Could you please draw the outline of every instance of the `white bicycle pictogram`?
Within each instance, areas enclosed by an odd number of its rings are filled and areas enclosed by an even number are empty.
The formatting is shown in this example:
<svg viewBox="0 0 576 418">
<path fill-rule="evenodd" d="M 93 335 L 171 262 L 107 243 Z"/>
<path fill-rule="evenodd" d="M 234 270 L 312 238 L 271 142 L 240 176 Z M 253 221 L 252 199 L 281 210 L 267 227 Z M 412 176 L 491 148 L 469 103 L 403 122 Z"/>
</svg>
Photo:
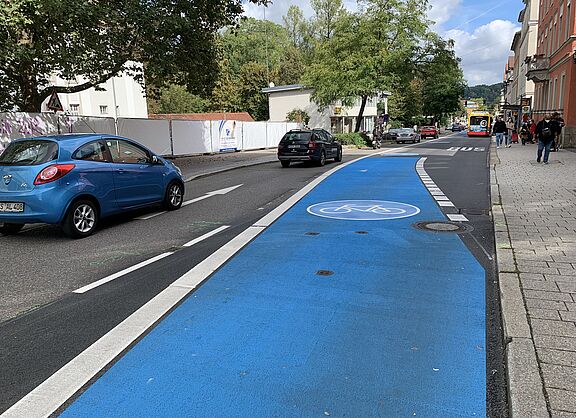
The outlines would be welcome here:
<svg viewBox="0 0 576 418">
<path fill-rule="evenodd" d="M 343 201 L 322 202 L 308 207 L 306 212 L 316 216 L 338 220 L 359 221 L 378 221 L 399 219 L 411 217 L 420 213 L 420 209 L 415 206 L 399 202 L 375 200 L 341 200 Z"/>
<path fill-rule="evenodd" d="M 364 213 L 370 213 L 380 215 L 403 215 L 407 213 L 407 211 L 403 209 L 399 208 L 389 208 L 379 205 L 367 205 L 345 204 L 345 205 L 330 207 L 324 207 L 318 210 L 321 213 L 327 215 L 333 215 L 348 214 L 353 212 Z"/>
</svg>

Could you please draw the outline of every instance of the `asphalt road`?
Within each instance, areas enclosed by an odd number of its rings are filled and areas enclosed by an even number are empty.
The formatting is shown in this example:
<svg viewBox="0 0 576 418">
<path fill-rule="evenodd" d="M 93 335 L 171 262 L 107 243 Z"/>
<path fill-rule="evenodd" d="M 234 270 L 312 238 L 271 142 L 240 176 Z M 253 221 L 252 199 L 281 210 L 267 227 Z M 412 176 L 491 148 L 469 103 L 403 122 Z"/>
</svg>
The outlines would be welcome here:
<svg viewBox="0 0 576 418">
<path fill-rule="evenodd" d="M 182 275 L 322 173 L 334 167 L 334 162 L 322 168 L 297 165 L 287 170 L 274 163 L 235 170 L 195 180 L 187 184 L 186 200 L 197 198 L 213 191 L 242 184 L 239 188 L 225 195 L 211 197 L 176 211 L 145 220 L 135 219 L 153 214 L 154 209 L 108 219 L 95 236 L 79 241 L 72 241 L 63 236 L 57 228 L 48 226 L 34 227 L 14 237 L 0 237 L 0 254 L 2 273 L 0 286 L 0 413 L 15 402 Z M 506 399 L 497 285 L 494 275 L 494 245 L 491 220 L 488 213 L 490 205 L 488 164 L 489 140 L 469 139 L 460 133 L 434 143 L 424 143 L 414 147 L 420 154 L 428 156 L 426 170 L 462 213 L 470 219 L 474 231 L 460 236 L 486 270 L 487 295 L 488 385 L 488 416 L 506 417 Z M 173 255 L 82 295 L 71 293 L 78 288 L 167 251 L 176 251 Z M 228 229 L 190 248 L 182 248 L 183 244 L 223 225 L 230 225 Z M 475 148 L 470 151 L 448 151 L 453 147 Z M 344 161 L 355 158 L 349 154 Z"/>
</svg>

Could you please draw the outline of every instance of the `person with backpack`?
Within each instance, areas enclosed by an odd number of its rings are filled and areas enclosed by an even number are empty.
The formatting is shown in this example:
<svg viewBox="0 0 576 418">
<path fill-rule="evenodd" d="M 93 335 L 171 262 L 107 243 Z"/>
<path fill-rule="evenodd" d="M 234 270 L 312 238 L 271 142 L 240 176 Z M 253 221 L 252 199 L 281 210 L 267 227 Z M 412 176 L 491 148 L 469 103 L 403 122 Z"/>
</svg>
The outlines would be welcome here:
<svg viewBox="0 0 576 418">
<path fill-rule="evenodd" d="M 548 164 L 549 156 L 552 145 L 555 138 L 560 133 L 558 128 L 559 124 L 554 121 L 550 115 L 546 115 L 544 119 L 540 121 L 537 125 L 535 134 L 538 141 L 537 162 L 540 163 L 542 159 L 542 155 L 544 152 L 544 164 Z"/>
<path fill-rule="evenodd" d="M 496 137 L 497 149 L 498 147 L 499 149 L 502 144 L 504 138 L 507 133 L 508 129 L 506 124 L 501 117 L 498 117 L 498 118 L 493 127 L 493 133 L 494 133 Z"/>
</svg>

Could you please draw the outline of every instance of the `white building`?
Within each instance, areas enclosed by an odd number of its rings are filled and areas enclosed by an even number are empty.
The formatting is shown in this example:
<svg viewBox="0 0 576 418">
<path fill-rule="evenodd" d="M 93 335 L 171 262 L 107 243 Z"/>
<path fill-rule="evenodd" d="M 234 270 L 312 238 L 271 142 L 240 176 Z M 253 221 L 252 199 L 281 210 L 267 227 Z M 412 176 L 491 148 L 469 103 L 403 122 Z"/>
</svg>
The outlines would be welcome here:
<svg viewBox="0 0 576 418">
<path fill-rule="evenodd" d="M 523 0 L 525 7 L 520 14 L 518 21 L 522 24 L 522 29 L 515 35 L 512 45 L 511 50 L 515 52 L 514 75 L 514 87 L 510 104 L 520 105 L 525 98 L 532 103 L 535 92 L 535 85 L 533 81 L 529 81 L 526 76 L 528 67 L 527 58 L 537 54 L 537 47 L 539 12 L 539 2 L 535 0 Z"/>
<path fill-rule="evenodd" d="M 133 78 L 127 75 L 119 75 L 98 86 L 100 91 L 92 88 L 76 93 L 59 93 L 58 95 L 63 106 L 65 112 L 73 115 L 97 117 L 128 118 L 148 118 L 147 103 L 145 93 L 141 85 Z M 51 81 L 53 85 L 60 86 L 74 86 L 86 82 L 80 78 L 71 81 L 53 77 Z M 46 108 L 49 98 L 42 103 L 42 111 L 51 111 Z"/>
<path fill-rule="evenodd" d="M 296 109 L 304 110 L 310 117 L 309 126 L 313 128 L 323 128 L 334 133 L 348 133 L 354 131 L 357 118 L 360 112 L 361 98 L 357 100 L 354 106 L 348 107 L 336 103 L 323 110 L 319 109 L 312 99 L 313 89 L 307 89 L 301 84 L 272 87 L 261 90 L 269 95 L 269 104 L 270 122 L 286 121 L 288 113 Z M 376 97 L 369 98 L 364 111 L 361 131 L 372 132 L 378 115 L 378 100 L 383 103 L 386 115 L 388 111 L 388 92 L 380 98 Z"/>
</svg>

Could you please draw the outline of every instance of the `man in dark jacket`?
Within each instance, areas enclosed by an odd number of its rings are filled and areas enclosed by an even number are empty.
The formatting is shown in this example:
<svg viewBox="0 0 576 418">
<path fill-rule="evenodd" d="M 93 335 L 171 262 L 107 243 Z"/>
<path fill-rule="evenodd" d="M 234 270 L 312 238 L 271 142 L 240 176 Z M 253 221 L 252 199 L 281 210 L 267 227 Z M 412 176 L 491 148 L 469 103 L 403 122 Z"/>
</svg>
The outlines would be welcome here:
<svg viewBox="0 0 576 418">
<path fill-rule="evenodd" d="M 494 133 L 496 137 L 497 147 L 498 149 L 502 144 L 503 138 L 504 138 L 507 132 L 507 126 L 506 124 L 500 116 L 495 123 L 493 129 L 493 133 Z"/>
<path fill-rule="evenodd" d="M 560 125 L 547 114 L 544 119 L 540 121 L 537 125 L 535 134 L 538 141 L 538 145 L 537 162 L 540 163 L 542 158 L 542 154 L 544 151 L 544 164 L 548 164 L 549 155 L 552 144 L 556 136 L 560 134 Z"/>
</svg>

